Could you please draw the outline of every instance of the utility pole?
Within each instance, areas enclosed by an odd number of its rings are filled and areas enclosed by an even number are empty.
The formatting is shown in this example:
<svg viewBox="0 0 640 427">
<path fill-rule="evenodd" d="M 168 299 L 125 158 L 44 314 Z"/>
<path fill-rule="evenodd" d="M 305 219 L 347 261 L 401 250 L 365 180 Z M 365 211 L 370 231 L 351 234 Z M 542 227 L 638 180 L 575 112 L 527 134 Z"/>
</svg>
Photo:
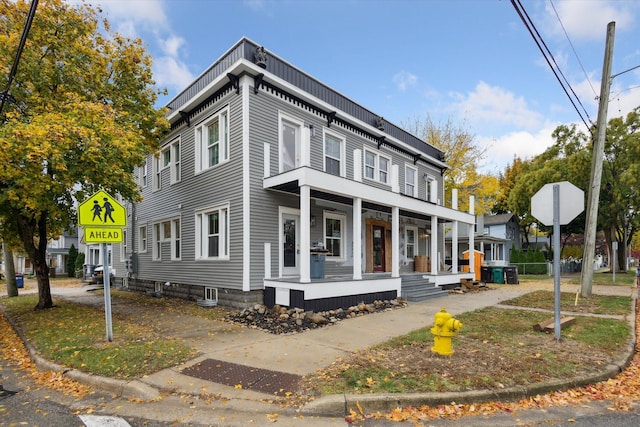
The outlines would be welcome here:
<svg viewBox="0 0 640 427">
<path fill-rule="evenodd" d="M 593 146 L 593 156 L 588 196 L 587 213 L 585 227 L 585 241 L 581 277 L 581 295 L 586 298 L 591 296 L 592 292 L 593 270 L 593 263 L 595 255 L 595 244 L 597 229 L 598 208 L 601 182 L 607 121 L 607 112 L 609 99 L 615 28 L 615 22 L 610 22 L 607 27 L 606 42 L 600 93 L 596 135 Z"/>
</svg>

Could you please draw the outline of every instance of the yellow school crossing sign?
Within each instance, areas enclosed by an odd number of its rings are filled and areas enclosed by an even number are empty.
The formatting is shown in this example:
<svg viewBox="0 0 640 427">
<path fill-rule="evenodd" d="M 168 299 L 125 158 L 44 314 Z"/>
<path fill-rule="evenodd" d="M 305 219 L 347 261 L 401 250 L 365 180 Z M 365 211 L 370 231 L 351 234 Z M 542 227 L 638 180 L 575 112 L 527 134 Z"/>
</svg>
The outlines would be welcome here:
<svg viewBox="0 0 640 427">
<path fill-rule="evenodd" d="M 99 190 L 83 202 L 78 207 L 78 224 L 85 228 L 85 241 L 89 243 L 110 243 L 121 242 L 123 234 L 121 228 L 126 227 L 127 219 L 126 209 L 111 196 L 103 190 Z"/>
</svg>

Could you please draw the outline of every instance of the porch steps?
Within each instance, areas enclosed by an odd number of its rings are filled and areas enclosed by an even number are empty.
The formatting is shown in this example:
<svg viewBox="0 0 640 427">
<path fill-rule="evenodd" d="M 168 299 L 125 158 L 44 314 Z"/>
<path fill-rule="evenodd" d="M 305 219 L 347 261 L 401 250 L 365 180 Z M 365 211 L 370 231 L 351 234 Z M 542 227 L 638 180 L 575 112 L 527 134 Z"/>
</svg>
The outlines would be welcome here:
<svg viewBox="0 0 640 427">
<path fill-rule="evenodd" d="M 401 296 L 411 302 L 417 302 L 439 297 L 448 295 L 448 292 L 442 289 L 441 287 L 436 285 L 427 278 L 424 278 L 422 274 L 418 274 L 414 275 L 401 275 Z"/>
</svg>

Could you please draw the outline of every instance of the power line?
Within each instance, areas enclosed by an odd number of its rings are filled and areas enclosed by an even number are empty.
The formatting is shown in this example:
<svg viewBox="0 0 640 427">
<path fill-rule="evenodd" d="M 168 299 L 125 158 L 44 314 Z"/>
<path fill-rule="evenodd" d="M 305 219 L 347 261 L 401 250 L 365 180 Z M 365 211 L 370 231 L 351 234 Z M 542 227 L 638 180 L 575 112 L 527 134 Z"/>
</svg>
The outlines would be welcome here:
<svg viewBox="0 0 640 427">
<path fill-rule="evenodd" d="M 553 0 L 549 0 L 550 3 L 553 9 L 555 14 L 568 42 L 571 47 L 574 54 L 584 74 L 587 81 L 593 92 L 597 98 L 598 94 L 595 90 L 576 51 L 562 22 L 553 2 Z"/>
<path fill-rule="evenodd" d="M 589 126 L 564 84 L 558 73 L 561 72 L 559 67 L 548 48 L 523 7 L 519 0 L 511 0 L 512 5 L 518 14 L 527 29 L 531 35 L 553 73 L 579 116 L 589 131 L 591 131 L 591 126 Z M 577 96 L 566 79 L 563 74 L 566 83 L 576 99 L 584 109 Z M 548 56 L 550 55 L 556 65 L 555 69 Z M 590 123 L 591 121 L 585 109 L 585 113 Z M 541 46 L 541 42 L 544 45 L 545 49 Z M 556 72 L 556 67 L 559 71 Z"/>
<path fill-rule="evenodd" d="M 1 102 L 0 105 L 0 114 L 1 114 L 6 101 L 14 99 L 9 93 L 9 89 L 17 71 L 18 66 L 21 55 L 34 17 L 39 0 L 33 0 L 31 4 L 29 12 L 27 16 L 27 21 L 26 21 L 15 57 L 8 79 L 6 87 L 4 91 L 0 93 Z"/>
</svg>

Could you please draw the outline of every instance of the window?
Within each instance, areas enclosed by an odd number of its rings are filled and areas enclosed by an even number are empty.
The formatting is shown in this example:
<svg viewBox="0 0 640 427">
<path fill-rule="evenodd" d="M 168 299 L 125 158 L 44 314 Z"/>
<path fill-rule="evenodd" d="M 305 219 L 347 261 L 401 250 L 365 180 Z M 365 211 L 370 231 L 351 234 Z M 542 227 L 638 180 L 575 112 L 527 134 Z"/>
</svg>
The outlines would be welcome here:
<svg viewBox="0 0 640 427">
<path fill-rule="evenodd" d="M 171 151 L 170 147 L 165 149 L 164 149 L 161 154 L 162 164 L 162 168 L 168 168 L 171 162 Z"/>
<path fill-rule="evenodd" d="M 171 244 L 172 251 L 171 256 L 173 260 L 179 260 L 181 257 L 181 236 L 180 219 L 173 219 L 171 222 L 172 235 Z"/>
<path fill-rule="evenodd" d="M 140 167 L 139 175 L 140 177 L 140 183 L 141 187 L 146 187 L 148 183 L 148 167 L 146 161 L 145 161 L 144 165 Z"/>
<path fill-rule="evenodd" d="M 301 134 L 303 123 L 294 119 L 281 116 L 280 119 L 279 160 L 280 168 L 280 172 L 283 172 L 294 169 L 300 166 L 300 156 Z"/>
<path fill-rule="evenodd" d="M 418 234 L 417 231 L 417 227 L 407 226 L 405 228 L 405 252 L 407 260 L 413 260 L 414 256 L 418 255 L 417 244 L 417 238 Z"/>
<path fill-rule="evenodd" d="M 339 214 L 328 212 L 324 212 L 324 239 L 325 247 L 330 253 L 329 258 L 335 260 L 345 260 L 345 248 L 346 216 Z"/>
<path fill-rule="evenodd" d="M 204 210 L 196 214 L 196 259 L 229 259 L 229 208 L 227 204 L 225 206 Z"/>
<path fill-rule="evenodd" d="M 436 196 L 432 193 L 432 183 L 435 179 L 432 176 L 428 175 L 426 177 L 426 200 L 428 201 L 432 201 L 432 196 Z"/>
<path fill-rule="evenodd" d="M 408 196 L 414 197 L 417 195 L 416 186 L 417 170 L 414 168 L 409 166 L 405 166 L 405 194 Z"/>
<path fill-rule="evenodd" d="M 123 261 L 125 260 L 128 252 L 128 238 L 127 234 L 128 234 L 126 229 L 123 229 L 122 234 L 123 238 L 122 239 L 121 252 L 121 256 L 120 260 Z"/>
<path fill-rule="evenodd" d="M 171 166 L 171 184 L 176 183 L 181 180 L 180 145 L 180 141 L 178 140 L 171 144 L 171 149 L 173 161 L 170 166 Z"/>
<path fill-rule="evenodd" d="M 139 252 L 142 253 L 146 253 L 147 251 L 147 227 L 148 226 L 144 225 L 139 227 Z"/>
<path fill-rule="evenodd" d="M 161 224 L 162 229 L 162 240 L 163 242 L 172 240 L 171 239 L 171 223 L 168 221 L 166 221 Z"/>
<path fill-rule="evenodd" d="M 161 174 L 162 170 L 161 163 L 161 157 L 154 157 L 154 163 L 153 161 L 154 166 L 153 187 L 153 191 L 157 191 L 161 189 Z"/>
<path fill-rule="evenodd" d="M 326 172 L 338 176 L 344 176 L 344 139 L 341 138 L 333 134 L 325 133 L 324 153 L 325 163 L 324 167 Z"/>
<path fill-rule="evenodd" d="M 388 181 L 390 159 L 379 154 L 366 150 L 365 149 L 364 162 L 365 177 L 372 180 L 376 180 L 387 185 Z"/>
<path fill-rule="evenodd" d="M 227 109 L 223 109 L 212 116 L 196 128 L 196 172 L 200 172 L 206 170 L 226 161 L 229 159 L 229 115 Z"/>
<path fill-rule="evenodd" d="M 155 260 L 161 260 L 161 237 L 160 232 L 161 230 L 160 225 L 161 224 L 157 223 L 153 225 L 153 248 L 152 259 Z"/>
</svg>

